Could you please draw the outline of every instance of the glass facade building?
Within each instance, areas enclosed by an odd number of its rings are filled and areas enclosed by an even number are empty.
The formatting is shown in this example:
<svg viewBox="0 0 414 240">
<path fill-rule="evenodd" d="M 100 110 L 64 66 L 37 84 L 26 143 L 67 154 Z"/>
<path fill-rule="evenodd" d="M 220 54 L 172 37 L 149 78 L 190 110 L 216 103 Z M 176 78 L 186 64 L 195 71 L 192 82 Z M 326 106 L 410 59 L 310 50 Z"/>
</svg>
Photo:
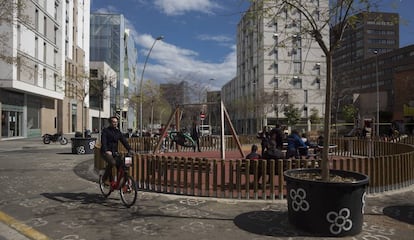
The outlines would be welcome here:
<svg viewBox="0 0 414 240">
<path fill-rule="evenodd" d="M 105 62 L 117 73 L 116 88 L 111 88 L 110 99 L 110 111 L 112 115 L 117 115 L 120 119 L 120 126 L 122 131 L 125 131 L 129 128 L 133 128 L 135 121 L 134 108 L 128 104 L 128 100 L 136 91 L 136 65 L 137 57 L 135 45 L 133 40 L 125 26 L 125 20 L 122 14 L 94 13 L 91 14 L 90 27 L 90 61 Z"/>
</svg>

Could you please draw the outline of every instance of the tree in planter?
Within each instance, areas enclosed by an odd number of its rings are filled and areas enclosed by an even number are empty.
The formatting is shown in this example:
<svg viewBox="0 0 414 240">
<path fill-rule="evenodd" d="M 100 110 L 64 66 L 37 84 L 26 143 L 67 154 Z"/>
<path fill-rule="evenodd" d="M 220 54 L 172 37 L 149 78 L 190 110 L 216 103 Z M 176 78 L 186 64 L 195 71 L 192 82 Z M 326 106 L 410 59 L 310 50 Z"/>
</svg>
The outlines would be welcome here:
<svg viewBox="0 0 414 240">
<path fill-rule="evenodd" d="M 299 108 L 295 107 L 295 105 L 294 104 L 290 104 L 286 106 L 285 106 L 284 110 L 284 114 L 286 117 L 287 122 L 288 126 L 295 126 L 299 121 L 301 117 L 301 116 Z"/>
<path fill-rule="evenodd" d="M 357 117 L 358 112 L 357 108 L 354 105 L 350 104 L 349 105 L 345 105 L 342 110 L 342 114 L 344 118 L 344 119 L 347 123 L 354 122 L 356 115 Z"/>
<path fill-rule="evenodd" d="M 353 235 L 358 233 L 362 230 L 365 187 L 368 183 L 368 176 L 348 171 L 335 170 L 331 171 L 338 181 L 330 181 L 330 174 L 328 157 L 330 138 L 332 90 L 332 57 L 335 50 L 340 44 L 345 30 L 356 25 L 358 18 L 355 14 L 369 11 L 373 1 L 363 0 L 356 1 L 352 0 L 330 1 L 282 0 L 258 0 L 253 2 L 263 7 L 263 15 L 271 19 L 285 18 L 286 22 L 291 14 L 300 15 L 300 26 L 298 34 L 307 39 L 315 40 L 323 52 L 326 62 L 326 87 L 324 121 L 324 133 L 321 169 L 296 169 L 285 171 L 284 176 L 287 184 L 289 221 L 298 227 L 307 231 L 317 233 L 318 235 L 339 236 Z M 325 38 L 330 29 L 330 42 Z M 353 180 L 347 182 L 348 178 Z"/>
<path fill-rule="evenodd" d="M 318 109 L 314 108 L 312 108 L 310 109 L 311 115 L 310 113 L 309 119 L 311 122 L 311 124 L 315 124 L 316 125 L 321 123 L 321 116 L 320 118 Z"/>
</svg>

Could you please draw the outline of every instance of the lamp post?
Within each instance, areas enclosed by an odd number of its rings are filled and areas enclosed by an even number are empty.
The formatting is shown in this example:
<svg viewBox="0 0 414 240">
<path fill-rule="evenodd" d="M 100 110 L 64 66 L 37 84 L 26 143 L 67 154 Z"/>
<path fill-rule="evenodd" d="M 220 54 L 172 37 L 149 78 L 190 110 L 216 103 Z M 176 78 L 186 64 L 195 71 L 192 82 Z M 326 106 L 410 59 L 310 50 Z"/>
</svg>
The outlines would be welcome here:
<svg viewBox="0 0 414 240">
<path fill-rule="evenodd" d="M 158 40 L 161 40 L 165 38 L 162 36 L 158 36 L 154 41 L 146 57 L 145 61 L 141 75 L 140 84 L 140 136 L 142 136 L 143 132 L 143 124 L 142 117 L 143 99 L 143 79 L 146 66 L 148 60 L 152 50 Z"/>
<path fill-rule="evenodd" d="M 374 53 L 376 56 L 376 118 L 377 122 L 376 129 L 376 136 L 379 137 L 379 126 L 380 122 L 379 115 L 379 87 L 378 70 L 378 52 L 379 51 L 375 50 Z"/>
</svg>

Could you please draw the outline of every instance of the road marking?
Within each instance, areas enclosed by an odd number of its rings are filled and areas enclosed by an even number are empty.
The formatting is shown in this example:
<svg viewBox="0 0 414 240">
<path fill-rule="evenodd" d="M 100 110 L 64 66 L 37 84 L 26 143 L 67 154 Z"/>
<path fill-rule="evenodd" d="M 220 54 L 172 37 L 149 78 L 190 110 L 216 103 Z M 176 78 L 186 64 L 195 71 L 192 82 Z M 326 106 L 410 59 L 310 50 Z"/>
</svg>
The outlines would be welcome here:
<svg viewBox="0 0 414 240">
<path fill-rule="evenodd" d="M 17 220 L 1 211 L 0 212 L 0 221 L 4 223 L 15 230 L 29 238 L 35 240 L 49 240 L 49 238 L 45 235 L 37 231 L 31 227 Z"/>
</svg>

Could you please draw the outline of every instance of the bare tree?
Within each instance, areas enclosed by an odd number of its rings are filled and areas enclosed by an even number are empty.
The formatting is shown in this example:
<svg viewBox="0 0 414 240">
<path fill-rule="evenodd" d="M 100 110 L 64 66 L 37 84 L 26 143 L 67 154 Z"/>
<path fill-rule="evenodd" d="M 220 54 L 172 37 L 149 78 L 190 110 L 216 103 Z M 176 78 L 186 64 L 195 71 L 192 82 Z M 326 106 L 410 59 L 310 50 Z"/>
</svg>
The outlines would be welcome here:
<svg viewBox="0 0 414 240">
<path fill-rule="evenodd" d="M 167 114 L 171 113 L 171 108 L 164 98 L 163 100 L 161 89 L 160 90 L 160 85 L 151 80 L 146 80 L 143 84 L 143 113 L 150 113 L 144 118 L 143 116 L 143 125 L 149 125 L 147 124 L 154 125 L 154 119 L 159 119 L 160 122 L 162 122 L 162 117 Z M 129 103 L 137 109 L 138 109 L 140 98 L 138 95 L 131 98 Z M 153 128 L 153 126 L 150 127 Z"/>
<path fill-rule="evenodd" d="M 65 83 L 65 96 L 69 98 L 71 98 L 77 101 L 81 102 L 82 106 L 82 125 L 81 130 L 85 129 L 85 111 L 84 111 L 89 94 L 89 73 L 87 73 L 84 69 L 79 72 L 73 73 L 67 73 L 66 72 L 64 81 Z"/>
<path fill-rule="evenodd" d="M 102 128 L 101 123 L 101 113 L 103 109 L 104 100 L 110 98 L 110 88 L 116 86 L 117 77 L 115 73 L 115 75 L 108 72 L 105 72 L 99 75 L 97 69 L 92 69 L 89 78 L 89 94 L 90 108 L 93 108 L 94 103 L 96 102 L 98 106 L 99 113 L 98 118 L 98 128 L 100 132 Z M 99 137 L 100 139 L 100 134 Z"/>
<path fill-rule="evenodd" d="M 28 18 L 23 14 L 23 10 L 25 9 L 25 5 L 24 1 L 0 0 L 0 26 L 3 25 L 16 26 L 20 22 L 27 22 Z M 10 41 L 13 36 L 9 32 L 5 31 L 0 33 L 0 60 L 10 64 L 14 64 L 17 62 L 17 58 L 11 56 L 7 50 L 10 46 Z M 15 17 L 15 13 L 17 13 L 18 18 Z"/>
</svg>

